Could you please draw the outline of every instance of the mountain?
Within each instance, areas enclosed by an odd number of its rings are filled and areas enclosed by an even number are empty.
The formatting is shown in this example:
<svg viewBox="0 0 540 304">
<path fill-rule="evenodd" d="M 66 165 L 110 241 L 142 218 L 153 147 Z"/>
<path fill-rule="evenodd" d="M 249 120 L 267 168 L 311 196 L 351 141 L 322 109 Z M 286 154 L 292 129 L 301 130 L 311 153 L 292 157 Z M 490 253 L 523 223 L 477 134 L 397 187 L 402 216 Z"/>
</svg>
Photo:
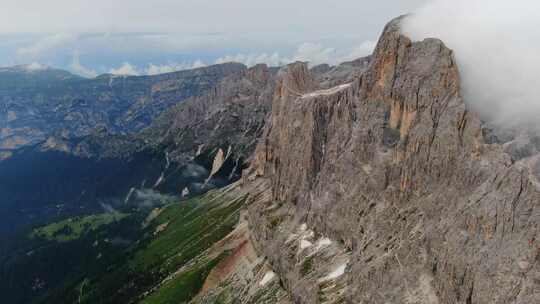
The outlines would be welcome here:
<svg viewBox="0 0 540 304">
<path fill-rule="evenodd" d="M 539 245 L 537 241 L 539 142 L 534 132 L 518 128 L 509 130 L 480 119 L 461 94 L 460 72 L 452 51 L 436 38 L 414 42 L 400 32 L 401 16 L 387 24 L 372 56 L 335 66 L 322 65 L 309 68 L 308 63 L 298 62 L 276 69 L 260 65 L 223 76 L 203 93 L 190 96 L 157 114 L 143 129 L 119 135 L 114 128 L 100 127 L 82 137 L 69 137 L 58 130 L 35 146 L 17 150 L 0 165 L 9 164 L 23 155 L 35 156 L 39 164 L 48 153 L 97 163 L 67 172 L 104 173 L 107 186 L 122 194 L 121 203 L 104 206 L 105 211 L 62 216 L 31 227 L 1 254 L 0 291 L 11 303 L 284 303 L 539 303 Z M 140 168 L 115 175 L 111 165 L 100 167 L 99 162 L 111 160 Z M 84 181 L 76 193 L 96 183 Z M 13 168 L 21 168 L 26 161 L 23 157 Z M 151 155 L 147 160 L 136 155 Z"/>
<path fill-rule="evenodd" d="M 212 89 L 223 77 L 247 69 L 242 64 L 230 63 L 191 70 L 153 76 L 125 76 L 103 75 L 93 79 L 80 78 L 64 71 L 43 67 L 37 69 L 26 66 L 0 69 L 0 152 L 4 158 L 9 157 L 13 151 L 22 147 L 36 144 L 48 138 L 52 133 L 61 131 L 63 136 L 72 138 L 87 136 L 96 126 L 103 126 L 115 133 L 131 133 L 139 131 L 150 124 L 153 119 L 171 106 L 191 97 L 201 95 Z"/>
<path fill-rule="evenodd" d="M 265 113 L 259 116 L 243 128 L 235 124 L 238 116 L 236 109 L 256 98 L 265 85 L 271 86 L 270 73 L 259 84 L 255 74 L 240 64 L 224 64 L 211 67 L 155 76 L 133 77 L 118 77 L 106 75 L 90 80 L 77 77 L 63 71 L 43 67 L 37 70 L 20 67 L 1 70 L 0 74 L 14 83 L 2 82 L 4 98 L 8 98 L 6 115 L 13 119 L 6 119 L 2 133 L 6 135 L 4 143 L 21 140 L 7 150 L 9 157 L 0 162 L 0 214 L 5 220 L 0 223 L 0 238 L 36 223 L 45 223 L 53 219 L 102 210 L 103 203 L 115 206 L 123 203 L 135 189 L 148 189 L 175 195 L 195 195 L 238 179 L 245 156 L 254 149 L 254 140 L 258 137 L 264 123 Z M 167 133 L 169 128 L 179 128 L 186 130 L 206 130 L 204 134 L 193 134 L 195 140 L 212 143 L 206 147 L 190 144 L 185 139 L 180 147 L 157 133 Z M 167 125 L 166 120 L 178 111 L 189 111 L 204 104 L 205 110 L 212 112 L 214 118 L 201 127 L 207 116 L 205 112 L 195 113 L 180 126 Z M 245 137 L 250 152 L 236 154 L 237 143 L 231 138 L 235 134 Z M 227 130 L 226 136 L 220 133 L 210 139 L 210 124 L 227 117 L 219 131 Z M 211 173 L 215 156 L 220 149 L 227 153 Z M 231 143 L 212 141 L 217 137 L 225 139 L 229 135 Z M 183 158 L 173 158 L 181 149 Z M 78 116 L 74 121 L 66 118 Z M 234 98 L 242 99 L 235 103 Z M 258 104 L 266 103 L 262 99 Z M 142 131 L 150 126 L 149 131 Z"/>
<path fill-rule="evenodd" d="M 325 90 L 318 90 L 318 85 L 303 63 L 287 67 L 277 84 L 277 94 L 272 105 L 272 118 L 266 125 L 266 134 L 257 148 L 256 159 L 246 180 L 267 184 L 267 188 L 251 194 L 258 198 L 249 204 L 248 221 L 257 247 L 266 257 L 296 303 L 538 303 L 538 247 L 536 236 L 539 197 L 533 156 L 519 161 L 506 151 L 504 145 L 485 138 L 489 126 L 470 110 L 460 94 L 460 77 L 453 53 L 438 39 L 415 42 L 401 34 L 398 18 L 387 26 L 374 53 L 368 70 L 353 82 Z"/>
</svg>

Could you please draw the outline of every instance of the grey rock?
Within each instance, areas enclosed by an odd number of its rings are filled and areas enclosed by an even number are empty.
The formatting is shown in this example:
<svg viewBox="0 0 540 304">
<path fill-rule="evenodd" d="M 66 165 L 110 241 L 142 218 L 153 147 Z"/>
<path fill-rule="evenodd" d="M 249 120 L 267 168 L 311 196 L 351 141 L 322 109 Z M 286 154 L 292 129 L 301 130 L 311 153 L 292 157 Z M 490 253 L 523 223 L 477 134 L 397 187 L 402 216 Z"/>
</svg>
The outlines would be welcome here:
<svg viewBox="0 0 540 304">
<path fill-rule="evenodd" d="M 245 172 L 244 183 L 266 181 L 267 192 L 253 193 L 249 220 L 257 248 L 267 256 L 274 270 L 278 272 L 295 303 L 328 303 L 340 301 L 349 303 L 540 303 L 538 223 L 540 219 L 538 185 L 534 173 L 539 163 L 512 160 L 512 152 L 495 141 L 485 141 L 482 121 L 469 109 L 460 94 L 459 72 L 452 53 L 440 40 L 435 39 L 413 42 L 399 32 L 399 17 L 387 26 L 372 57 L 368 70 L 350 84 L 321 91 L 305 64 L 297 63 L 285 68 L 277 82 L 271 117 L 266 124 L 264 136 L 259 143 L 251 169 Z M 339 285 L 345 284 L 344 293 L 333 300 L 322 299 L 317 295 L 324 287 L 322 281 L 301 279 L 297 256 L 287 243 L 288 236 L 295 233 L 303 222 L 316 235 L 334 240 L 350 258 Z M 313 264 L 314 273 L 323 273 L 329 262 L 322 260 Z M 533 160 L 535 151 L 517 152 L 525 160 Z"/>
</svg>

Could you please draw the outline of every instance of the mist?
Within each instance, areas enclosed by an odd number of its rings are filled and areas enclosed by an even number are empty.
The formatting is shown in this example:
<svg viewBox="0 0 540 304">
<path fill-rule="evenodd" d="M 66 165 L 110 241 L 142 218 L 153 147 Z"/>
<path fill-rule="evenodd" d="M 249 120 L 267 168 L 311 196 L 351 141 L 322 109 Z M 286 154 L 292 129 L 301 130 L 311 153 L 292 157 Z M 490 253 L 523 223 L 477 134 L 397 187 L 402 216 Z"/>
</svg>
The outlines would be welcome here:
<svg viewBox="0 0 540 304">
<path fill-rule="evenodd" d="M 402 28 L 404 34 L 417 41 L 427 38 L 439 38 L 450 48 L 454 50 L 462 80 L 462 94 L 468 106 L 485 120 L 509 127 L 525 124 L 540 127 L 540 48 L 540 2 L 533 0 L 510 1 L 504 0 L 432 0 L 409 16 L 403 21 Z"/>
</svg>

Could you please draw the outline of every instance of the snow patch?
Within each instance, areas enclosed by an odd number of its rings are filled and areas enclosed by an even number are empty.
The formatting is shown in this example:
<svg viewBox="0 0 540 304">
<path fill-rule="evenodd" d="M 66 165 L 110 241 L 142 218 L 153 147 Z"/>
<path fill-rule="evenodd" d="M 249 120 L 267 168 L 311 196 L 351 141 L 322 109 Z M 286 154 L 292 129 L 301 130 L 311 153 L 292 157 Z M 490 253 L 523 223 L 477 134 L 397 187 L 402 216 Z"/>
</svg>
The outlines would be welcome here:
<svg viewBox="0 0 540 304">
<path fill-rule="evenodd" d="M 300 225 L 300 231 L 304 232 L 305 231 L 307 230 L 307 225 L 308 224 L 304 223 Z"/>
<path fill-rule="evenodd" d="M 322 249 L 320 248 L 326 247 L 332 244 L 332 241 L 328 238 L 322 238 L 318 240 L 317 245 L 317 250 Z"/>
<path fill-rule="evenodd" d="M 165 155 L 166 165 L 165 169 L 168 169 L 170 166 L 170 161 L 169 152 L 165 152 Z"/>
<path fill-rule="evenodd" d="M 124 201 L 124 204 L 127 204 L 135 191 L 136 191 L 136 189 L 132 187 L 128 193 Z"/>
<path fill-rule="evenodd" d="M 314 92 L 302 95 L 302 98 L 307 98 L 321 96 L 326 96 L 334 94 L 343 90 L 350 87 L 351 86 L 350 82 L 349 84 L 345 84 L 334 87 L 329 89 L 316 91 Z"/>
<path fill-rule="evenodd" d="M 312 246 L 313 245 L 312 243 L 308 241 L 303 239 L 303 240 L 300 241 L 300 249 L 305 249 Z"/>
<path fill-rule="evenodd" d="M 291 233 L 285 243 L 286 243 L 286 244 L 291 242 L 298 238 L 298 235 L 293 233 Z"/>
<path fill-rule="evenodd" d="M 163 182 L 164 178 L 164 173 L 166 172 L 162 172 L 158 179 L 155 183 L 153 187 L 154 188 L 155 188 L 161 184 Z"/>
<path fill-rule="evenodd" d="M 276 275 L 273 271 L 268 271 L 264 276 L 258 285 L 263 286 L 265 285 L 274 279 Z"/>
<path fill-rule="evenodd" d="M 338 278 L 342 276 L 345 272 L 348 262 L 347 260 L 347 262 L 343 264 L 338 267 L 333 271 L 323 278 L 322 281 L 333 280 Z"/>
</svg>

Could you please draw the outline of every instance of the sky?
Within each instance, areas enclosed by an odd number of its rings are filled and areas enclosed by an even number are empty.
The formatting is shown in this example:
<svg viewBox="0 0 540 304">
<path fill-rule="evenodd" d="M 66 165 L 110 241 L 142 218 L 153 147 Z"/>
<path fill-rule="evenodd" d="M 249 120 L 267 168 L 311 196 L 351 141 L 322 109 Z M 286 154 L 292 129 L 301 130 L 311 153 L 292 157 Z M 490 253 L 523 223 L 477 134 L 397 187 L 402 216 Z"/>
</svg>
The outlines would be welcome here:
<svg viewBox="0 0 540 304">
<path fill-rule="evenodd" d="M 22 64 L 39 64 L 66 69 L 83 76 L 92 77 L 104 73 L 127 74 L 156 74 L 229 61 L 236 61 L 251 65 L 262 62 L 272 65 L 280 65 L 296 60 L 308 61 L 312 64 L 326 63 L 335 64 L 370 54 L 385 24 L 396 16 L 412 12 L 427 0 L 274 0 L 270 1 L 250 0 L 152 0 L 0 0 L 0 66 L 10 66 Z"/>
</svg>

